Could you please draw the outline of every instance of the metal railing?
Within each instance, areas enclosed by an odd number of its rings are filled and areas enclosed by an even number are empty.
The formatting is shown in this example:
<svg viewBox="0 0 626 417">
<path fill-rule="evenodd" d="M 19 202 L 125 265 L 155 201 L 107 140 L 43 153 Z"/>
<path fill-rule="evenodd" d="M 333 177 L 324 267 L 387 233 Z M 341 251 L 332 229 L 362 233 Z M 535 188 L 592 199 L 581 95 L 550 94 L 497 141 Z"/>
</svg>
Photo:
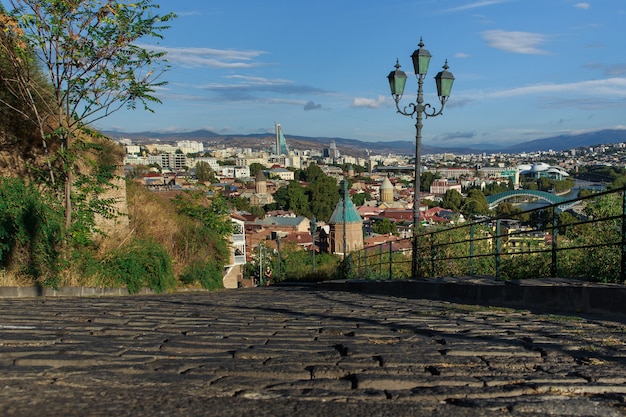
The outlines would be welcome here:
<svg viewBox="0 0 626 417">
<path fill-rule="evenodd" d="M 498 279 L 510 279 L 560 277 L 573 277 L 594 281 L 624 283 L 626 279 L 626 199 L 625 188 L 595 193 L 590 195 L 509 215 L 479 219 L 453 226 L 422 226 L 418 239 L 418 277 L 472 276 L 477 275 L 494 276 Z M 351 272 L 344 278 L 373 279 L 411 279 L 411 239 L 398 239 L 352 252 L 345 262 L 352 264 L 344 270 Z M 570 207 L 574 206 L 563 212 L 560 207 Z"/>
</svg>

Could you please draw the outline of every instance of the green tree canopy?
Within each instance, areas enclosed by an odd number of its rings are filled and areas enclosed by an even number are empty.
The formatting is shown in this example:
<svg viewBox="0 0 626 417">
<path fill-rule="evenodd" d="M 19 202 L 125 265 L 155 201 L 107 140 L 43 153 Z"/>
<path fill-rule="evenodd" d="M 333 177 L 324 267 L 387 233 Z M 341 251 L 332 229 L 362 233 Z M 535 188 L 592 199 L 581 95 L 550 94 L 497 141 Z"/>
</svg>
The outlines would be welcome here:
<svg viewBox="0 0 626 417">
<path fill-rule="evenodd" d="M 158 79 L 167 68 L 164 59 L 165 52 L 141 47 L 147 38 L 162 38 L 162 32 L 168 27 L 164 24 L 175 16 L 171 14 L 159 15 L 153 12 L 159 7 L 150 0 L 138 0 L 134 2 L 110 1 L 40 0 L 8 0 L 13 7 L 9 15 L 19 26 L 7 24 L 6 18 L 1 22 L 4 35 L 0 44 L 2 53 L 20 76 L 10 80 L 4 80 L 12 95 L 22 100 L 31 111 L 21 113 L 30 118 L 38 127 L 43 141 L 53 141 L 59 144 L 60 174 L 63 184 L 66 229 L 70 229 L 72 218 L 72 200 L 75 175 L 81 165 L 77 163 L 80 152 L 85 149 L 84 138 L 94 134 L 89 125 L 124 108 L 133 109 L 140 103 L 144 109 L 151 111 L 150 105 L 161 102 L 154 94 L 155 88 L 166 84 Z M 49 87 L 42 90 L 40 84 L 34 81 L 28 57 L 36 57 L 49 81 Z M 51 93 L 54 99 L 50 101 L 38 99 Z M 50 182 L 56 184 L 55 174 L 51 171 Z"/>
<path fill-rule="evenodd" d="M 496 182 L 492 182 L 492 183 L 487 184 L 484 191 L 484 195 L 487 196 L 496 194 L 504 192 L 509 190 L 508 183 L 507 185 L 503 185 Z"/>
<path fill-rule="evenodd" d="M 265 165 L 258 163 L 255 162 L 255 163 L 250 164 L 249 168 L 251 177 L 255 177 L 257 176 L 259 171 L 262 171 L 266 169 Z"/>
<path fill-rule="evenodd" d="M 199 161 L 196 165 L 196 177 L 199 182 L 217 182 L 215 175 L 215 173 L 208 163 L 204 161 Z"/>
<path fill-rule="evenodd" d="M 292 180 L 287 186 L 279 188 L 274 195 L 275 202 L 278 209 L 293 211 L 295 214 L 310 217 L 310 210 L 308 197 L 304 189 L 299 182 L 300 181 Z"/>
<path fill-rule="evenodd" d="M 463 204 L 463 214 L 471 215 L 482 214 L 487 214 L 490 212 L 488 204 L 485 196 L 481 190 L 477 189 L 471 189 L 468 195 Z"/>
<path fill-rule="evenodd" d="M 306 175 L 310 182 L 306 188 L 306 192 L 309 198 L 309 202 L 311 213 L 317 218 L 324 221 L 328 221 L 339 199 L 339 188 L 335 179 L 327 175 L 316 165 L 311 165 L 307 168 Z"/>
<path fill-rule="evenodd" d="M 463 199 L 462 195 L 458 191 L 450 189 L 451 190 L 447 190 L 443 197 L 441 204 L 441 207 L 455 211 L 458 211 L 461 206 Z"/>
<path fill-rule="evenodd" d="M 220 236 L 225 236 L 233 232 L 233 227 L 229 215 L 230 209 L 225 199 L 219 194 L 215 194 L 210 202 L 202 191 L 192 191 L 177 194 L 173 201 L 179 213 L 183 214 L 200 223 L 207 229 Z"/>
<path fill-rule="evenodd" d="M 364 205 L 364 203 L 372 198 L 370 193 L 366 192 L 362 193 L 358 193 L 351 196 L 354 205 L 356 206 L 360 206 Z"/>
<path fill-rule="evenodd" d="M 505 215 L 513 214 L 516 210 L 513 204 L 508 201 L 502 201 L 497 206 L 495 211 L 498 216 Z"/>
<path fill-rule="evenodd" d="M 236 197 L 229 199 L 230 204 L 237 210 L 242 211 L 248 211 L 248 213 L 251 209 L 250 203 L 249 199 L 248 199 L 244 197 Z"/>
<path fill-rule="evenodd" d="M 389 219 L 386 218 L 379 221 L 374 222 L 373 227 L 374 232 L 380 234 L 390 234 L 397 235 L 397 228 L 396 224 Z"/>
<path fill-rule="evenodd" d="M 304 172 L 305 179 L 304 180 L 308 182 L 312 182 L 321 177 L 326 177 L 326 175 L 322 170 L 317 164 L 310 164 Z"/>
<path fill-rule="evenodd" d="M 429 192 L 430 191 L 430 187 L 432 183 L 435 179 L 438 179 L 442 177 L 438 174 L 435 174 L 429 171 L 426 171 L 421 174 L 420 181 L 420 187 L 421 191 L 425 192 Z"/>
</svg>

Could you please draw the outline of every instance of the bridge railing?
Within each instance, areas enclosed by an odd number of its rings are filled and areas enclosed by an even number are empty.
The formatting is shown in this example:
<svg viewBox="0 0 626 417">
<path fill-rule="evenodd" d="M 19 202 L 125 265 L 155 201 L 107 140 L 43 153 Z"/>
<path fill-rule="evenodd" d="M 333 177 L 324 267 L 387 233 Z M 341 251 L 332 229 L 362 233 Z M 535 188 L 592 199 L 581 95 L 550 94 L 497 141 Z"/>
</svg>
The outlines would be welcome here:
<svg viewBox="0 0 626 417">
<path fill-rule="evenodd" d="M 419 277 L 471 276 L 478 275 L 494 276 L 498 279 L 512 279 L 558 277 L 573 277 L 593 281 L 624 283 L 626 279 L 626 207 L 625 188 L 597 193 L 568 201 L 524 211 L 513 216 L 489 217 L 453 226 L 422 226 L 418 237 Z M 369 247 L 350 254 L 345 261 L 349 266 L 342 268 L 347 278 L 370 279 L 411 279 L 411 239 L 400 239 Z M 562 206 L 570 206 L 572 201 L 580 203 L 568 210 L 561 210 Z"/>
</svg>

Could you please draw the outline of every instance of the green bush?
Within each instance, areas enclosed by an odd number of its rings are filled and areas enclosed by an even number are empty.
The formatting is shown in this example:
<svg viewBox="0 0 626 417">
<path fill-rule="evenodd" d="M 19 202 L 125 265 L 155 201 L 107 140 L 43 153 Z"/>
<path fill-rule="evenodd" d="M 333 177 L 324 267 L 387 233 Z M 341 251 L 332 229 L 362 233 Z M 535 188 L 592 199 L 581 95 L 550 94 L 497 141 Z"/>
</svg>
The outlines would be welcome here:
<svg viewBox="0 0 626 417">
<path fill-rule="evenodd" d="M 503 254 L 501 262 L 501 273 L 502 279 L 509 280 L 515 280 L 531 278 L 551 277 L 551 253 L 518 253 L 516 254 Z"/>
<path fill-rule="evenodd" d="M 158 293 L 162 293 L 175 287 L 175 280 L 170 257 L 166 250 L 157 242 L 137 240 L 132 243 L 121 248 L 112 253 L 106 264 L 105 273 L 119 285 L 125 285 L 131 294 L 138 293 L 142 287 L 147 287 Z"/>
<path fill-rule="evenodd" d="M 27 185 L 20 179 L 0 178 L 0 266 L 9 269 L 14 269 L 32 278 L 35 285 L 56 286 L 59 280 L 58 274 L 61 269 L 61 261 L 60 250 L 62 243 L 62 230 L 63 219 L 53 200 L 35 188 Z"/>
<path fill-rule="evenodd" d="M 211 259 L 206 261 L 196 261 L 190 264 L 181 275 L 180 278 L 184 283 L 189 284 L 200 283 L 203 288 L 210 290 L 222 289 L 223 287 L 222 268 L 216 260 Z"/>
</svg>

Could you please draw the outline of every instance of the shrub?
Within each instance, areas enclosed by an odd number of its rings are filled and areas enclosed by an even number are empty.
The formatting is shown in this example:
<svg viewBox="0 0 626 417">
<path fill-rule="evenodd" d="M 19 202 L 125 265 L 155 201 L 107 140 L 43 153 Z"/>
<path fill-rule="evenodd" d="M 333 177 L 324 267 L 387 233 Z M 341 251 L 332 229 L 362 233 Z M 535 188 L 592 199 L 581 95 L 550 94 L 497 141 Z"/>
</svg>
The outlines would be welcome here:
<svg viewBox="0 0 626 417">
<path fill-rule="evenodd" d="M 196 261 L 191 263 L 180 276 L 180 279 L 187 284 L 194 284 L 199 282 L 203 288 L 210 290 L 224 289 L 221 268 L 220 264 L 215 260 L 211 259 L 206 261 Z"/>
<path fill-rule="evenodd" d="M 54 201 L 33 187 L 27 185 L 20 179 L 2 178 L 0 182 L 0 266 L 9 269 L 19 269 L 20 273 L 29 276 L 36 285 L 51 286 L 57 286 L 59 279 L 58 275 L 61 268 L 60 250 L 62 242 L 62 228 L 63 220 L 55 206 Z"/>
<path fill-rule="evenodd" d="M 126 285 L 130 293 L 138 293 L 141 288 L 145 286 L 160 294 L 175 287 L 175 280 L 169 255 L 161 245 L 153 241 L 137 240 L 115 251 L 106 262 L 105 273 L 119 285 Z"/>
</svg>

